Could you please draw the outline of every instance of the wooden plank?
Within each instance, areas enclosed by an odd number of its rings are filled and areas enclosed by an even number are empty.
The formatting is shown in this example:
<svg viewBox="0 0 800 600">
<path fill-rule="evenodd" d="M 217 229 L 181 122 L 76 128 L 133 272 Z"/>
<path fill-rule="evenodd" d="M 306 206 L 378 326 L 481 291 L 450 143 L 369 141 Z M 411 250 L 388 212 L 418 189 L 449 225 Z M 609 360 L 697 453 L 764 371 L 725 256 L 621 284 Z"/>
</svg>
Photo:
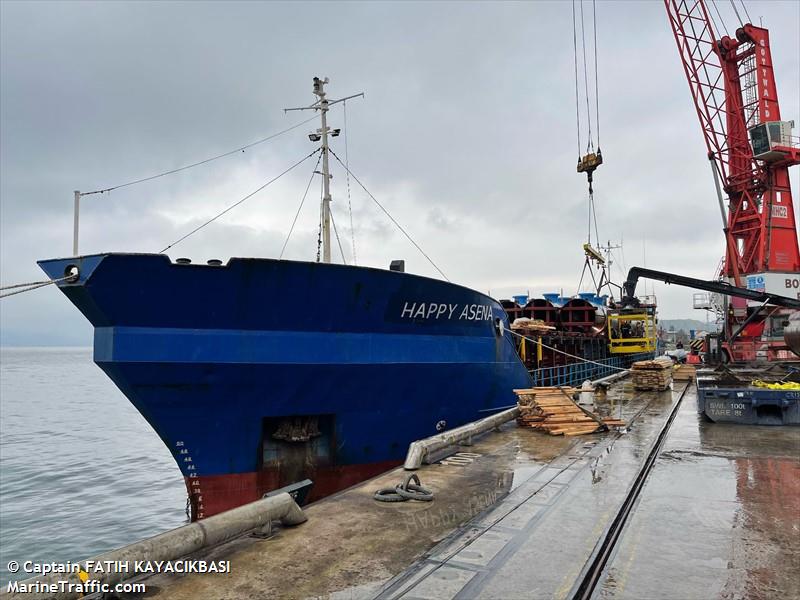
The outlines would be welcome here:
<svg viewBox="0 0 800 600">
<path fill-rule="evenodd" d="M 591 412 L 578 405 L 577 403 L 572 403 L 575 407 L 596 422 L 600 427 L 604 427 L 602 420 L 598 416 Z"/>
<path fill-rule="evenodd" d="M 537 404 L 545 405 L 554 404 L 559 404 L 570 405 L 575 403 L 571 399 L 565 398 L 561 395 L 557 397 L 547 398 L 540 398 L 538 397 L 533 401 Z"/>
<path fill-rule="evenodd" d="M 570 385 L 567 385 L 560 387 L 556 385 L 551 385 L 549 386 L 543 386 L 531 388 L 530 389 L 538 391 L 545 390 L 550 391 L 563 389 L 568 390 L 575 390 L 579 389 Z"/>
<path fill-rule="evenodd" d="M 568 437 L 570 437 L 582 435 L 586 435 L 598 432 L 599 431 L 595 430 L 593 431 L 586 431 L 580 432 L 576 431 L 570 432 L 565 432 L 564 435 Z"/>
<path fill-rule="evenodd" d="M 624 422 L 608 418 L 606 423 L 598 416 L 580 406 L 572 399 L 572 395 L 581 390 L 570 386 L 562 387 L 542 387 L 514 390 L 518 394 L 521 413 L 517 420 L 518 425 L 539 431 L 546 432 L 552 435 L 584 435 L 600 431 L 607 431 L 609 426 L 624 425 Z"/>
<path fill-rule="evenodd" d="M 592 433 L 598 431 L 598 427 L 594 427 L 574 428 L 569 428 L 553 429 L 548 432 L 554 435 L 559 435 L 563 434 L 576 433 L 576 432 L 580 434 L 585 433 Z"/>
<path fill-rule="evenodd" d="M 597 424 L 592 421 L 587 422 L 573 422 L 558 424 L 552 424 L 555 429 L 590 428 L 596 428 Z M 545 422 L 542 427 L 546 427 L 551 426 Z"/>
</svg>

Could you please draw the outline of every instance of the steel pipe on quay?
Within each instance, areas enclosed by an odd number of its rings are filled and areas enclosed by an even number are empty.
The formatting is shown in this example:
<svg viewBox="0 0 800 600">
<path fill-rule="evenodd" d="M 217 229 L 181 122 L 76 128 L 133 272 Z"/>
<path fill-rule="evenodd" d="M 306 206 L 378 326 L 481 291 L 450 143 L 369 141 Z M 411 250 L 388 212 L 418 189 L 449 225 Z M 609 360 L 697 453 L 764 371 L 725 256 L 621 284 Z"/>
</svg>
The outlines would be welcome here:
<svg viewBox="0 0 800 600">
<path fill-rule="evenodd" d="M 79 563 L 85 569 L 87 562 L 132 565 L 137 561 L 173 561 L 203 549 L 218 545 L 277 520 L 288 526 L 301 524 L 307 520 L 306 516 L 288 493 L 271 496 L 193 523 L 189 524 Z M 76 591 L 65 590 L 54 593 L 49 591 L 17 592 L 1 595 L 10 600 L 73 600 L 85 595 Z M 68 581 L 77 585 L 82 583 L 78 573 L 57 573 L 18 582 L 21 587 L 24 583 L 27 589 L 38 589 L 63 581 Z M 136 573 L 118 570 L 102 573 L 96 573 L 87 568 L 89 578 L 112 587 L 126 579 L 136 577 Z"/>
</svg>

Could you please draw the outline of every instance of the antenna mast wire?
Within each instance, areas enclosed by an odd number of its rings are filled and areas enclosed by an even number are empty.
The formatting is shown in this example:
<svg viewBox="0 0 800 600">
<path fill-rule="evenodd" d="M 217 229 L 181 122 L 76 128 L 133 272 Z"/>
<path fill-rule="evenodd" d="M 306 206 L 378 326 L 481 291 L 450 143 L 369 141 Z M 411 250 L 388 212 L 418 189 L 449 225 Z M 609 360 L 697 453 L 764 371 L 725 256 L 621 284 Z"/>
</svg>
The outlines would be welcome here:
<svg viewBox="0 0 800 600">
<path fill-rule="evenodd" d="M 414 240 L 410 235 L 394 218 L 388 211 L 365 186 L 358 178 L 355 174 L 353 174 L 341 160 L 330 148 L 329 151 L 340 164 L 344 168 L 348 171 L 353 178 L 376 204 L 398 228 L 414 246 L 428 261 L 448 283 L 449 279 L 430 257 Z"/>
<path fill-rule="evenodd" d="M 346 101 L 343 101 L 344 127 L 345 161 L 347 167 L 346 176 L 346 180 L 348 204 L 348 208 L 350 220 L 350 225 L 353 259 L 353 264 L 357 265 L 356 247 L 351 199 L 351 193 L 349 167 L 349 160 L 348 143 L 349 131 L 347 121 Z"/>
<path fill-rule="evenodd" d="M 310 158 L 315 154 L 321 150 L 318 148 L 312 152 L 255 190 L 222 211 L 210 219 L 177 240 L 168 245 L 158 253 L 163 253 L 205 227 L 253 196 Z"/>
<path fill-rule="evenodd" d="M 89 192 L 82 192 L 81 196 L 107 193 L 122 188 L 149 181 L 208 163 L 221 158 L 229 156 L 236 153 L 243 152 L 247 149 L 255 146 L 280 136 L 293 130 L 315 119 L 317 117 L 311 117 L 288 128 L 251 143 L 245 145 L 219 155 L 177 168 L 154 175 L 106 188 Z"/>
<path fill-rule="evenodd" d="M 310 189 L 314 177 L 317 173 L 317 169 L 322 158 L 321 153 L 313 170 L 307 186 L 303 195 L 299 206 L 297 210 L 283 246 L 278 260 L 282 259 L 290 238 L 292 234 L 298 218 Z"/>
</svg>

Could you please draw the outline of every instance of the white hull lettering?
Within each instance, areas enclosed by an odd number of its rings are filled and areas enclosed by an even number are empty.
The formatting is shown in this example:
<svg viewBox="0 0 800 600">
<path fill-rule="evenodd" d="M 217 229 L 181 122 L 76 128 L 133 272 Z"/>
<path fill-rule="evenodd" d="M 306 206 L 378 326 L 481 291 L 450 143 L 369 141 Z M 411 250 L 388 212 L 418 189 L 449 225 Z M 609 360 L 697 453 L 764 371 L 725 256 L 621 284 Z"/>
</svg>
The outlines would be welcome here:
<svg viewBox="0 0 800 600">
<path fill-rule="evenodd" d="M 468 304 L 464 305 L 433 302 L 427 303 L 405 302 L 401 311 L 400 318 L 415 320 L 450 320 L 473 321 L 490 321 L 494 318 L 492 305 Z"/>
</svg>

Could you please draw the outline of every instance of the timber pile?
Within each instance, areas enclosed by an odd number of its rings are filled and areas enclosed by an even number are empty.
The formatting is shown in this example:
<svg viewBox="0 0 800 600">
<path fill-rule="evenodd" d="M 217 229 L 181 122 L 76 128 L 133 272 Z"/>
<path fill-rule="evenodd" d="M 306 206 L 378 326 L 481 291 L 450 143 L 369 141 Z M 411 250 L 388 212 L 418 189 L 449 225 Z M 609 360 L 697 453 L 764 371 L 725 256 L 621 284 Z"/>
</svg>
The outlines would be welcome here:
<svg viewBox="0 0 800 600">
<path fill-rule="evenodd" d="M 604 419 L 578 406 L 572 399 L 573 394 L 581 390 L 571 387 L 539 387 L 535 388 L 514 390 L 518 397 L 518 405 L 520 409 L 520 415 L 517 419 L 518 425 L 543 431 L 553 435 L 578 436 L 603 431 L 607 431 L 610 426 L 618 427 L 625 426 L 625 421 L 610 419 Z"/>
<path fill-rule="evenodd" d="M 696 368 L 692 365 L 684 364 L 676 367 L 673 371 L 673 381 L 693 381 L 696 376 Z"/>
<path fill-rule="evenodd" d="M 555 327 L 546 325 L 544 321 L 539 319 L 532 319 L 524 317 L 515 319 L 511 326 L 512 330 L 533 333 L 547 333 L 555 330 Z"/>
<path fill-rule="evenodd" d="M 672 379 L 673 364 L 671 358 L 659 358 L 654 360 L 640 361 L 634 362 L 631 368 L 632 381 L 635 389 L 640 390 L 654 390 L 658 391 L 665 390 L 670 386 Z"/>
</svg>

